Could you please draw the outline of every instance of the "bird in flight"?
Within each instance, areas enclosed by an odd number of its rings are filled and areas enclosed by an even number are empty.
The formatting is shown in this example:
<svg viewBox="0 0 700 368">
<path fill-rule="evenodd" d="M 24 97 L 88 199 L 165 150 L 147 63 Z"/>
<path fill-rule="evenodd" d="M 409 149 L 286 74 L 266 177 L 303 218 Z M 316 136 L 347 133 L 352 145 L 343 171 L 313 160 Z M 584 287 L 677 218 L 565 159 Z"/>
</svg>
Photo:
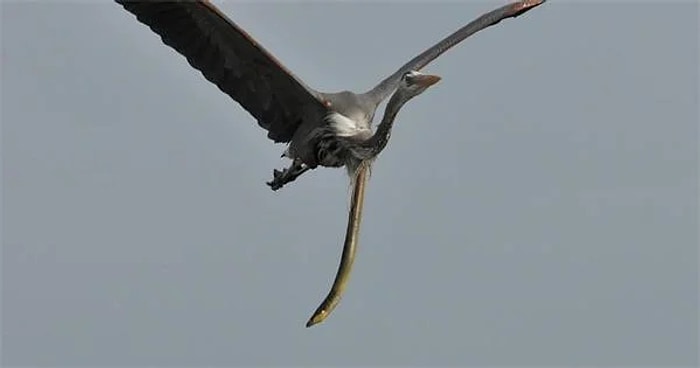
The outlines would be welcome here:
<svg viewBox="0 0 700 368">
<path fill-rule="evenodd" d="M 348 224 L 340 265 L 330 292 L 308 321 L 307 327 L 323 322 L 338 303 L 348 279 L 355 253 L 364 198 L 365 182 L 371 163 L 387 144 L 396 115 L 405 103 L 439 81 L 440 77 L 419 72 L 430 62 L 468 37 L 507 18 L 514 18 L 542 4 L 547 0 L 526 0 L 514 1 L 482 15 L 454 32 L 412 59 L 366 92 L 357 93 L 346 91 L 329 93 L 314 90 L 292 73 L 246 32 L 209 1 L 145 1 L 115 0 L 160 37 L 162 41 L 185 57 L 191 66 L 200 71 L 203 76 L 247 110 L 267 132 L 267 136 L 275 142 L 288 144 L 282 156 L 292 160 L 288 168 L 273 171 L 273 179 L 267 183 L 273 190 L 278 190 L 307 171 L 319 167 L 346 167 L 353 186 Z M 371 125 L 379 104 L 391 96 L 383 117 L 374 132 Z M 359 39 L 356 45 L 340 45 L 347 48 L 361 48 L 363 43 Z"/>
</svg>

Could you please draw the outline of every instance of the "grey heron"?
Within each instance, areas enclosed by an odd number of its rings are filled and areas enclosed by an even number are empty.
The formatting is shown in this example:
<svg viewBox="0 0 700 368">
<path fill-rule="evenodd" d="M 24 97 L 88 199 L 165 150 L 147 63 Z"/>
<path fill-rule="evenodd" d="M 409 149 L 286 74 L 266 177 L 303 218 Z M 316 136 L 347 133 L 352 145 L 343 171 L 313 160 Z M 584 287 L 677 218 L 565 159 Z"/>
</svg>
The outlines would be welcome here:
<svg viewBox="0 0 700 368">
<path fill-rule="evenodd" d="M 363 195 L 366 166 L 386 145 L 390 131 L 381 127 L 389 127 L 401 105 L 440 79 L 417 72 L 446 51 L 478 31 L 494 25 L 507 18 L 514 18 L 542 4 L 547 0 L 524 0 L 514 1 L 482 15 L 451 34 L 409 61 L 368 91 L 360 93 L 345 91 L 332 93 L 320 92 L 310 87 L 284 67 L 276 58 L 209 1 L 143 1 L 115 0 L 160 37 L 164 43 L 177 51 L 208 80 L 247 110 L 267 132 L 268 137 L 276 143 L 289 143 L 283 155 L 293 161 L 287 169 L 273 171 L 273 179 L 266 184 L 276 191 L 308 170 L 320 167 L 346 167 L 354 183 L 354 187 L 345 249 L 352 229 L 359 229 L 359 216 Z M 371 125 L 376 109 L 391 93 L 395 98 L 391 111 L 388 104 L 384 119 L 388 124 L 380 124 L 374 133 Z M 306 326 L 322 321 L 335 304 L 321 312 L 322 305 Z M 345 250 L 341 261 L 341 270 L 348 259 Z M 417 84 L 422 86 L 409 93 Z"/>
</svg>

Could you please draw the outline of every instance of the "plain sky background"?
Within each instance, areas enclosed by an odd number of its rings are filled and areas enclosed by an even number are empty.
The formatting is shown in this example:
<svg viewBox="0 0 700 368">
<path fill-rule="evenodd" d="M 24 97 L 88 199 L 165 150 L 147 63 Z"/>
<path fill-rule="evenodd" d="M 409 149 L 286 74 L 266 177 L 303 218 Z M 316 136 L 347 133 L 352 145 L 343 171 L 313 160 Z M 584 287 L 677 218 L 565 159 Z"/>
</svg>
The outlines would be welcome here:
<svg viewBox="0 0 700 368">
<path fill-rule="evenodd" d="M 523 16 L 478 33 L 425 68 L 444 80 L 401 110 L 389 147 L 377 160 L 369 185 L 359 253 L 351 283 L 342 303 L 324 324 L 306 330 L 304 323 L 326 293 L 337 266 L 348 210 L 348 181 L 344 170 L 318 169 L 275 193 L 263 183 L 288 162 L 278 159 L 285 146 L 273 144 L 244 109 L 208 82 L 122 7 L 110 2 L 2 1 L 2 365 L 103 366 L 372 365 L 694 365 L 698 363 L 698 2 L 570 1 L 551 1 Z M 422 50 L 502 1 L 416 2 L 233 2 L 219 3 L 228 14 L 309 85 L 321 90 L 366 90 Z"/>
</svg>

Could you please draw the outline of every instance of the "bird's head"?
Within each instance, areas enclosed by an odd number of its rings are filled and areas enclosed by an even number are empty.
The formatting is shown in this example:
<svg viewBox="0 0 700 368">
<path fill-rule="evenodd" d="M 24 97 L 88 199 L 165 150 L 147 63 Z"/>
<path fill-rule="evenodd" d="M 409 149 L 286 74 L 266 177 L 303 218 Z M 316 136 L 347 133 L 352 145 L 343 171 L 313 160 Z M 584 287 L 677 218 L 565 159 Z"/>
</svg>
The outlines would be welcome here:
<svg viewBox="0 0 700 368">
<path fill-rule="evenodd" d="M 406 100 L 414 97 L 422 93 L 427 89 L 441 80 L 441 76 L 425 74 L 415 71 L 407 71 L 402 77 L 398 88 Z"/>
</svg>

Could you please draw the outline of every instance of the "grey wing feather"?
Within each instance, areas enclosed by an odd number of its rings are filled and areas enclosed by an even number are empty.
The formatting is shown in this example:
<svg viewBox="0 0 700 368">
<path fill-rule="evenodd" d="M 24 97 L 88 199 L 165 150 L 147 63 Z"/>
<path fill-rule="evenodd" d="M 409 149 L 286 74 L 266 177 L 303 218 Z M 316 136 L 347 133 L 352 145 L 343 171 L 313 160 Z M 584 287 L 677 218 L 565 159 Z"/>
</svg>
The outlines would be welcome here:
<svg viewBox="0 0 700 368">
<path fill-rule="evenodd" d="M 484 14 L 456 31 L 405 64 L 394 73 L 381 82 L 368 93 L 373 98 L 379 101 L 384 100 L 397 86 L 403 74 L 412 70 L 418 71 L 443 53 L 473 34 L 498 23 L 502 20 L 508 18 L 516 17 L 544 3 L 547 0 L 523 0 L 516 1 Z"/>
<path fill-rule="evenodd" d="M 325 115 L 326 109 L 317 97 L 318 93 L 305 85 L 292 74 L 250 36 L 208 1 L 190 1 L 180 2 L 115 0 L 161 37 L 163 42 L 184 56 L 192 66 L 202 72 L 205 78 L 213 83 L 236 101 L 258 120 L 258 124 L 268 131 L 268 137 L 276 142 L 289 142 L 300 125 L 304 123 L 315 123 Z"/>
</svg>

